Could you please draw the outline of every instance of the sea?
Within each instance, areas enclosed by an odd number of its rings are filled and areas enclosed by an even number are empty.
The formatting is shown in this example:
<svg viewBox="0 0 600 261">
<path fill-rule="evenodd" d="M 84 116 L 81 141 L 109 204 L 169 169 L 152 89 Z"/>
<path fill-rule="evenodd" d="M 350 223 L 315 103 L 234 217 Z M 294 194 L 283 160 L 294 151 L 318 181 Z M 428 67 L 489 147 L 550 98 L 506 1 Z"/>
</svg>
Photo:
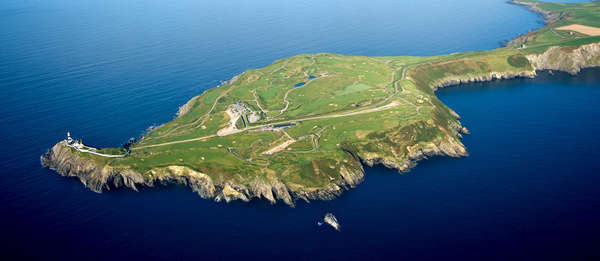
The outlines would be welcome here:
<svg viewBox="0 0 600 261">
<path fill-rule="evenodd" d="M 432 55 L 499 48 L 500 43 L 543 26 L 541 16 L 504 0 L 367 0 L 283 0 L 169 0 L 4 0 L 0 2 L 0 204 L 0 256 L 2 260 L 358 260 L 431 260 L 450 259 L 473 260 L 579 260 L 600 258 L 600 136 L 600 69 L 585 69 L 577 77 L 558 72 L 541 72 L 537 79 L 520 79 L 454 86 L 437 91 L 442 101 L 462 116 L 461 122 L 472 132 L 463 139 L 470 156 L 461 159 L 437 157 L 421 161 L 416 168 L 405 174 L 379 166 L 365 167 L 366 178 L 363 184 L 332 201 L 299 202 L 295 208 L 263 201 L 220 203 L 203 199 L 185 187 L 175 185 L 135 191 L 120 188 L 99 194 L 86 189 L 77 179 L 64 178 L 40 165 L 40 156 L 69 132 L 93 147 L 115 147 L 143 134 L 147 128 L 173 120 L 178 107 L 194 96 L 246 70 L 266 66 L 275 60 L 299 54 L 325 52 L 365 56 Z M 317 224 L 328 211 L 337 216 L 342 231 Z"/>
</svg>

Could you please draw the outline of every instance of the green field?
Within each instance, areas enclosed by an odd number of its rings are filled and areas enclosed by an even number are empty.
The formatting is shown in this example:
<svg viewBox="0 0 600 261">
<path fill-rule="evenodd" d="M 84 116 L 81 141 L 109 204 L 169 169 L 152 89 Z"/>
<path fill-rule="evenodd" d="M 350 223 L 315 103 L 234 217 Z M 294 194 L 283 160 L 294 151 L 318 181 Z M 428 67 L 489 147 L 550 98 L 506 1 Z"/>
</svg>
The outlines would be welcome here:
<svg viewBox="0 0 600 261">
<path fill-rule="evenodd" d="M 266 183 L 281 182 L 293 190 L 310 190 L 326 188 L 344 183 L 340 173 L 346 170 L 361 171 L 361 161 L 369 163 L 378 162 L 404 170 L 409 169 L 420 154 L 428 152 L 453 156 L 467 155 L 460 139 L 461 125 L 453 111 L 442 103 L 435 95 L 435 88 L 454 80 L 484 77 L 494 74 L 516 74 L 535 71 L 526 55 L 541 54 L 553 46 L 563 46 L 565 52 L 582 45 L 599 42 L 600 38 L 554 30 L 556 27 L 575 23 L 600 27 L 600 1 L 580 4 L 537 3 L 538 7 L 560 15 L 560 20 L 530 34 L 531 38 L 524 46 L 511 46 L 494 50 L 463 53 L 432 57 L 364 57 L 325 53 L 305 54 L 279 60 L 263 68 L 245 71 L 230 83 L 206 91 L 189 102 L 190 108 L 186 113 L 148 133 L 132 146 L 131 154 L 124 158 L 106 158 L 80 153 L 82 157 L 117 168 L 127 168 L 143 174 L 149 179 L 165 174 L 164 168 L 171 166 L 182 166 L 207 175 L 216 183 L 232 182 L 245 186 L 259 180 Z M 241 117 L 231 127 L 229 110 L 237 107 L 244 108 Z M 284 128 L 272 128 L 281 124 L 293 124 Z M 118 152 L 118 149 L 104 149 L 103 152 Z M 252 117 L 258 119 L 250 124 Z M 296 88 L 297 83 L 305 84 Z"/>
</svg>

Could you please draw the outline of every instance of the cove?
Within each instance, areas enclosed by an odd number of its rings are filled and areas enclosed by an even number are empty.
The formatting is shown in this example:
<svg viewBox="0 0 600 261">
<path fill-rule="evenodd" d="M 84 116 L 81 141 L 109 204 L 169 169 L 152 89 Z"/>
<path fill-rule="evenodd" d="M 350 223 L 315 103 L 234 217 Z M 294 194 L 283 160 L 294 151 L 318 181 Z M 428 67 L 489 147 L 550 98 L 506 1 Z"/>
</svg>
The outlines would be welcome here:
<svg viewBox="0 0 600 261">
<path fill-rule="evenodd" d="M 34 212 L 34 222 L 21 235 L 37 232 L 43 235 L 61 235 L 64 240 L 79 239 L 67 245 L 42 237 L 33 239 L 46 254 L 68 253 L 70 257 L 84 257 L 91 251 L 99 252 L 98 257 L 114 256 L 110 249 L 142 249 L 144 253 L 118 252 L 119 258 L 143 257 L 154 258 L 191 257 L 218 258 L 242 258 L 248 255 L 259 255 L 266 258 L 289 258 L 289 252 L 330 260 L 402 258 L 432 260 L 451 257 L 459 257 L 472 260 L 518 258 L 583 258 L 596 256 L 595 235 L 600 231 L 600 227 L 595 220 L 599 213 L 600 194 L 597 189 L 600 166 L 594 159 L 600 157 L 598 133 L 600 124 L 591 120 L 600 117 L 597 98 L 600 93 L 600 69 L 586 69 L 577 76 L 560 73 L 539 72 L 537 79 L 517 79 L 455 86 L 439 90 L 438 97 L 462 116 L 462 121 L 472 132 L 463 139 L 471 156 L 459 159 L 434 158 L 423 161 L 413 170 L 403 175 L 380 166 L 368 168 L 365 182 L 332 201 L 317 201 L 309 204 L 301 203 L 293 210 L 283 204 L 272 206 L 263 201 L 223 204 L 201 199 L 184 187 L 172 186 L 138 192 L 119 190 L 101 194 L 87 193 L 74 179 L 61 186 L 64 207 L 48 212 Z M 327 211 L 335 213 L 342 226 L 342 233 L 317 224 L 317 220 Z M 69 217 L 49 227 L 44 222 L 51 215 Z M 178 249 L 177 254 L 163 249 Z M 94 219 L 94 226 L 84 221 Z"/>
<path fill-rule="evenodd" d="M 357 3 L 317 1 L 290 3 L 267 1 L 250 4 L 243 1 L 177 1 L 178 5 L 155 3 L 149 9 L 146 1 L 88 1 L 84 4 L 57 0 L 34 4 L 19 1 L 2 3 L 0 62 L 0 110 L 4 147 L 0 152 L 2 167 L 0 190 L 3 255 L 40 259 L 210 259 L 243 258 L 253 254 L 265 258 L 346 260 L 363 258 L 430 259 L 459 256 L 470 259 L 535 256 L 550 259 L 597 256 L 594 235 L 600 231 L 594 217 L 598 217 L 597 164 L 598 70 L 586 70 L 576 77 L 560 74 L 540 78 L 461 86 L 438 91 L 442 101 L 459 113 L 472 133 L 463 139 L 472 156 L 460 159 L 438 158 L 426 160 L 404 176 L 380 167 L 368 168 L 366 182 L 335 201 L 301 204 L 295 209 L 263 202 L 222 204 L 202 199 L 186 189 L 175 186 L 137 192 L 120 190 L 99 194 L 88 191 L 76 180 L 64 179 L 39 166 L 39 156 L 70 129 L 98 147 L 116 146 L 141 133 L 149 126 L 169 121 L 179 106 L 191 97 L 247 69 L 261 67 L 277 59 L 301 53 L 332 52 L 358 55 L 432 55 L 453 52 L 496 48 L 499 42 L 538 27 L 539 17 L 521 7 L 505 4 L 505 0 L 471 1 L 423 1 L 407 4 L 401 0 Z M 342 234 L 315 224 L 328 210 L 336 214 L 342 226 Z M 338 16 L 331 17 L 327 6 L 342 7 Z M 421 26 L 407 27 L 410 22 Z"/>
</svg>

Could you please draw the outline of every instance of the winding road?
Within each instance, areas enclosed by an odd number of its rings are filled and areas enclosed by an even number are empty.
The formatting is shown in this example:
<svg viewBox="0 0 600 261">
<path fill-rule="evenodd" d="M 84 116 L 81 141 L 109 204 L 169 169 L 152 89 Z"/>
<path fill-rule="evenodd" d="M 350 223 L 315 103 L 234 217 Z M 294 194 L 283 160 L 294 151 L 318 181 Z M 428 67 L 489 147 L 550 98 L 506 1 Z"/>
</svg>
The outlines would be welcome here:
<svg viewBox="0 0 600 261">
<path fill-rule="evenodd" d="M 115 155 L 99 153 L 91 150 L 82 149 L 68 144 L 66 144 L 67 146 L 75 149 L 80 152 L 87 153 L 103 157 L 112 158 L 122 158 L 127 156 L 128 154 Z"/>
<path fill-rule="evenodd" d="M 250 130 L 255 130 L 269 126 L 299 122 L 312 120 L 344 117 L 357 115 L 381 111 L 390 109 L 402 104 L 397 101 L 393 101 L 387 104 L 372 108 L 344 112 L 327 115 L 315 116 L 308 117 L 265 124 L 249 127 L 242 130 L 238 130 L 229 132 L 228 135 L 238 134 Z M 220 137 L 216 134 L 196 138 L 174 141 L 142 146 L 131 147 L 131 150 L 138 150 L 148 148 L 164 146 L 191 142 L 204 140 L 216 137 Z M 398 82 L 404 80 L 406 71 L 407 68 L 402 68 L 401 80 L 395 81 L 394 80 L 397 71 L 393 72 L 392 81 L 394 85 L 394 93 L 387 97 L 383 102 L 388 101 L 399 92 L 397 86 Z"/>
</svg>

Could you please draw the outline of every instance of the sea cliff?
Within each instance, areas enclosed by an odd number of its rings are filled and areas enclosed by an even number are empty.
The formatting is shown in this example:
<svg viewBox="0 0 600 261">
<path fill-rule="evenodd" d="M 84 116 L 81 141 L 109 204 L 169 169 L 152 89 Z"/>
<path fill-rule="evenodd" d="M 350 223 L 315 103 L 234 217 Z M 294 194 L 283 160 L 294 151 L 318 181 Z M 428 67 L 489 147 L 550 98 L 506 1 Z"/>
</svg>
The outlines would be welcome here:
<svg viewBox="0 0 600 261">
<path fill-rule="evenodd" d="M 154 169 L 145 174 L 139 173 L 131 169 L 108 166 L 85 157 L 73 149 L 67 146 L 64 141 L 58 143 L 41 157 L 41 164 L 55 171 L 62 176 L 79 179 L 84 185 L 93 191 L 100 193 L 115 188 L 126 187 L 137 191 L 139 187 L 153 187 L 159 185 L 182 185 L 188 187 L 203 198 L 229 202 L 233 200 L 239 200 L 247 202 L 253 199 L 265 199 L 273 204 L 280 201 L 292 207 L 298 199 L 308 202 L 314 200 L 330 200 L 339 196 L 345 191 L 355 187 L 364 181 L 365 174 L 361 162 L 371 166 L 378 164 L 404 172 L 416 166 L 418 161 L 435 156 L 463 157 L 468 155 L 465 146 L 450 138 L 441 142 L 431 143 L 424 146 L 415 145 L 407 159 L 400 162 L 372 154 L 367 158 L 360 158 L 355 155 L 351 155 L 352 163 L 340 169 L 340 181 L 325 188 L 312 188 L 297 184 L 285 184 L 279 180 L 273 179 L 268 182 L 258 178 L 245 184 L 238 184 L 234 182 L 214 182 L 209 175 L 191 169 L 185 166 L 171 166 Z M 456 133 L 468 133 L 465 127 L 457 126 Z"/>
<path fill-rule="evenodd" d="M 435 92 L 438 88 L 472 82 L 481 82 L 519 77 L 535 78 L 537 70 L 559 70 L 574 74 L 584 68 L 600 66 L 600 42 L 579 44 L 580 37 L 561 41 L 552 46 L 538 45 L 531 49 L 510 47 L 493 50 L 434 57 L 357 57 L 329 54 L 302 55 L 280 60 L 267 67 L 246 72 L 192 99 L 179 109 L 177 118 L 150 131 L 133 147 L 128 157 L 117 159 L 100 158 L 71 148 L 62 140 L 41 156 L 41 164 L 64 176 L 76 178 L 96 193 L 120 187 L 137 188 L 174 184 L 187 186 L 203 198 L 221 201 L 264 199 L 273 203 L 281 202 L 294 207 L 296 201 L 329 200 L 360 184 L 365 178 L 363 164 L 370 166 L 378 164 L 403 172 L 415 167 L 420 160 L 435 156 L 463 157 L 469 155 L 460 138 L 469 132 L 460 122 L 457 114 L 436 98 Z M 528 1 L 530 8 L 543 13 L 550 22 L 564 17 L 542 9 Z M 260 115 L 260 121 L 250 126 L 243 118 L 249 114 Z M 230 130 L 231 135 L 214 135 L 224 128 Z M 326 82 L 311 91 L 311 82 Z M 275 155 L 267 152 L 279 147 Z M 289 107 L 292 98 L 299 102 Z M 310 103 L 321 104 L 310 109 Z M 272 79 L 263 81 L 265 74 Z M 333 88 L 321 93 L 322 88 Z M 280 81 L 286 84 L 271 85 Z"/>
<path fill-rule="evenodd" d="M 379 164 L 402 171 L 407 171 L 416 166 L 418 161 L 435 156 L 463 157 L 468 155 L 466 148 L 458 140 L 449 137 L 425 144 L 414 144 L 408 147 L 408 156 L 402 160 L 393 159 L 374 153 L 350 153 L 351 162 L 340 169 L 341 180 L 324 188 L 313 188 L 298 184 L 286 184 L 276 178 L 266 180 L 257 178 L 241 184 L 232 181 L 216 182 L 208 175 L 183 166 L 176 165 L 153 169 L 146 173 L 140 173 L 128 168 L 108 166 L 83 156 L 78 152 L 67 146 L 64 141 L 57 144 L 41 157 L 41 163 L 63 176 L 77 178 L 87 187 L 96 192 L 100 192 L 120 187 L 126 187 L 136 190 L 140 187 L 153 187 L 157 185 L 180 184 L 188 187 L 204 198 L 228 202 L 234 200 L 248 201 L 263 198 L 272 203 L 280 201 L 291 206 L 299 199 L 307 201 L 314 200 L 328 200 L 339 196 L 342 192 L 358 185 L 364 180 L 365 174 L 360 162 L 370 166 Z M 431 88 L 436 88 L 472 82 L 479 82 L 518 77 L 535 77 L 535 70 L 560 70 L 575 74 L 583 68 L 600 66 L 600 42 L 575 48 L 567 47 L 552 47 L 543 53 L 526 56 L 534 69 L 517 72 L 493 72 L 476 75 L 462 75 L 438 79 Z M 469 132 L 458 122 L 452 126 L 453 135 Z M 453 114 L 458 120 L 458 115 Z"/>
<path fill-rule="evenodd" d="M 532 70 L 497 72 L 478 73 L 466 75 L 461 75 L 441 78 L 436 80 L 434 84 L 430 87 L 436 90 L 440 88 L 468 83 L 483 82 L 498 80 L 517 78 L 536 78 L 536 71 L 548 70 L 563 71 L 574 75 L 580 72 L 582 69 L 600 66 L 600 43 L 593 43 L 591 44 L 583 45 L 577 48 L 569 47 L 554 46 L 549 48 L 544 52 L 540 54 L 527 55 L 526 57 L 532 68 Z"/>
<path fill-rule="evenodd" d="M 528 55 L 527 58 L 533 66 L 535 70 L 555 70 L 564 71 L 573 74 L 577 74 L 581 69 L 600 66 L 600 43 L 592 43 L 575 48 L 571 47 L 563 47 L 555 46 L 551 47 L 542 54 L 536 54 Z"/>
<path fill-rule="evenodd" d="M 236 184 L 232 182 L 215 183 L 208 175 L 196 171 L 184 166 L 171 166 L 151 170 L 148 176 L 127 168 L 116 168 L 99 163 L 84 157 L 73 149 L 67 146 L 65 141 L 61 141 L 41 156 L 41 164 L 55 171 L 62 176 L 76 178 L 92 191 L 100 193 L 115 188 L 126 187 L 137 191 L 139 187 L 153 187 L 157 185 L 169 185 L 176 184 L 188 187 L 203 198 L 229 202 L 235 200 L 249 201 L 255 198 L 263 198 L 272 203 L 279 201 L 294 207 L 296 199 L 308 201 L 313 200 L 330 200 L 340 195 L 343 191 L 354 187 L 362 182 L 364 178 L 364 170 L 358 163 L 354 169 L 343 168 L 340 174 L 343 178 L 340 183 L 324 189 L 313 189 L 300 186 L 287 186 L 277 180 L 267 183 L 259 179 L 254 180 L 248 184 Z"/>
</svg>

